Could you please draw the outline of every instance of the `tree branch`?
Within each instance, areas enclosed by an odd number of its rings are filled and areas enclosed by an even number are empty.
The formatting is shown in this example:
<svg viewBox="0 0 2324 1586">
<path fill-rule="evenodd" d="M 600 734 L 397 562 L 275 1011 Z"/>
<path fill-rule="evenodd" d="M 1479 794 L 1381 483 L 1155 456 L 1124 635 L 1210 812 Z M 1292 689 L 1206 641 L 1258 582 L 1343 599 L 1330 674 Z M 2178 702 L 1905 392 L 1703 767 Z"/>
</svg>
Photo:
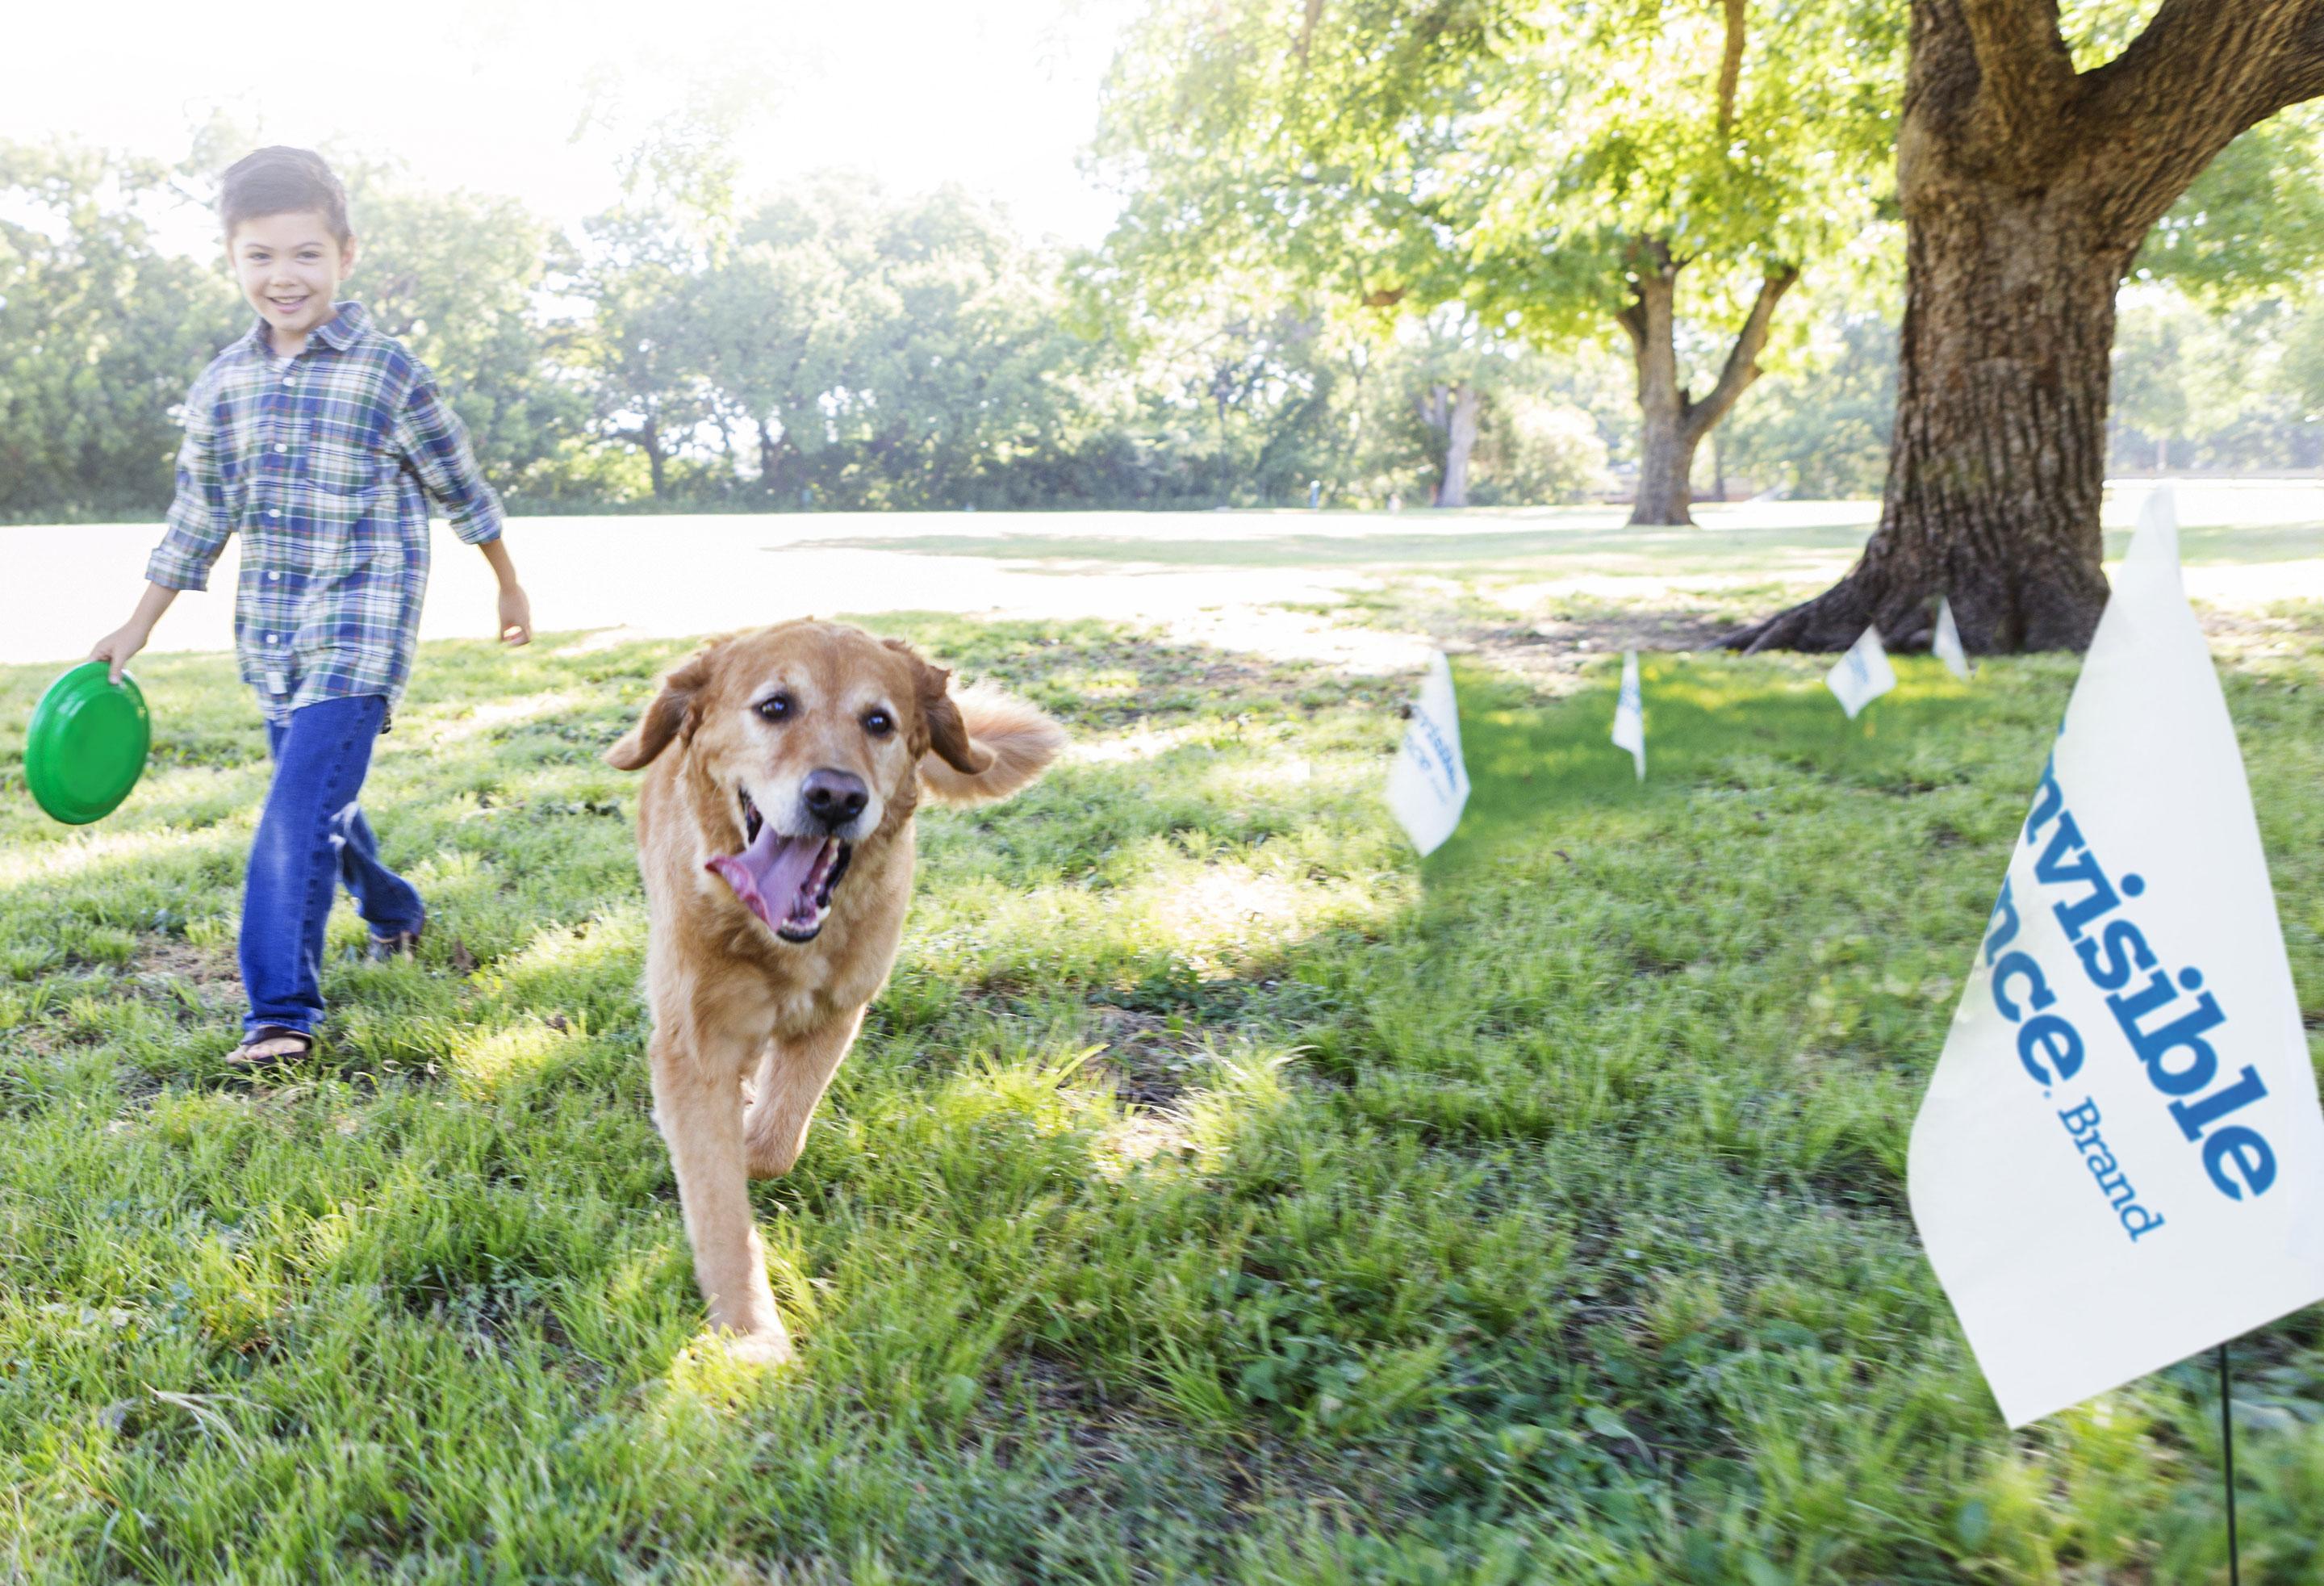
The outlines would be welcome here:
<svg viewBox="0 0 2324 1586">
<path fill-rule="evenodd" d="M 2324 95 L 2324 4 L 2310 4 L 2294 27 L 2271 92 L 2282 106 Z"/>
<path fill-rule="evenodd" d="M 1634 354 L 1642 354 L 1648 331 L 1646 310 L 1643 297 L 1634 294 L 1628 302 L 1617 311 L 1614 317 L 1633 342 Z"/>
<path fill-rule="evenodd" d="M 2058 29 L 2056 0 L 1960 0 L 1960 15 L 1969 35 L 1979 78 L 1978 105 L 1993 117 L 2005 147 L 2022 157 L 2041 143 L 2057 140 L 2061 118 L 2077 93 L 2077 79 L 2069 49 Z"/>
<path fill-rule="evenodd" d="M 1746 39 L 1746 0 L 1724 0 L 1725 32 L 1720 70 L 1718 84 L 1718 128 L 1723 138 L 1732 127 Z"/>
<path fill-rule="evenodd" d="M 2110 181 L 2106 219 L 2135 243 L 2227 143 L 2252 125 L 2292 104 L 2324 92 L 2324 0 L 2164 0 L 2146 27 L 2126 50 L 2083 78 L 2083 138 L 2109 152 Z"/>
<path fill-rule="evenodd" d="M 1799 277 L 1795 269 L 1785 269 L 1766 277 L 1754 304 L 1711 391 L 1700 401 L 1687 408 L 1684 424 L 1689 441 L 1697 441 L 1715 426 L 1760 372 L 1755 359 L 1766 343 L 1774 312 L 1780 300 Z"/>
</svg>

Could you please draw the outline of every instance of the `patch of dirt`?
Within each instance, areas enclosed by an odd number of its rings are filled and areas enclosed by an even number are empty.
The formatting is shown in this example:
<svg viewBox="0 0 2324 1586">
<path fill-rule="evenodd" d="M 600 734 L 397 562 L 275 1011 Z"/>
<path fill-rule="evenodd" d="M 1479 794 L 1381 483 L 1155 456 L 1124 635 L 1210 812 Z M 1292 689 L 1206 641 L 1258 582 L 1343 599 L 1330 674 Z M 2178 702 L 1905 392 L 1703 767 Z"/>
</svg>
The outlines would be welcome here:
<svg viewBox="0 0 2324 1586">
<path fill-rule="evenodd" d="M 2198 603 L 2196 608 L 2202 629 L 2216 656 L 2232 665 L 2246 665 L 2273 658 L 2290 658 L 2310 653 L 2324 638 L 2324 620 L 2314 612 L 2280 611 L 2269 614 Z"/>
<path fill-rule="evenodd" d="M 1169 1107 L 1187 1087 L 1192 1072 L 1208 1065 L 1200 1027 L 1181 1019 L 1175 1030 L 1168 1018 L 1108 1005 L 1093 1008 L 1093 1039 L 1103 1042 L 1106 1048 L 1089 1065 L 1111 1079 L 1118 1095 L 1124 1101 L 1146 1108 Z"/>
<path fill-rule="evenodd" d="M 1626 611 L 1575 619 L 1550 618 L 1528 624 L 1477 630 L 1463 636 L 1466 647 L 1504 669 L 1525 677 L 1549 693 L 1565 693 L 1577 687 L 1583 668 L 1632 648 L 1643 651 L 1715 650 L 1721 637 L 1735 626 L 1729 617 L 1701 608 Z"/>
<path fill-rule="evenodd" d="M 209 1003 L 214 991 L 236 999 L 241 995 L 240 973 L 233 954 L 226 949 L 201 947 L 178 937 L 147 938 L 132 957 L 127 967 L 133 978 L 148 982 L 166 979 L 181 980 L 191 986 L 199 1000 Z"/>
</svg>

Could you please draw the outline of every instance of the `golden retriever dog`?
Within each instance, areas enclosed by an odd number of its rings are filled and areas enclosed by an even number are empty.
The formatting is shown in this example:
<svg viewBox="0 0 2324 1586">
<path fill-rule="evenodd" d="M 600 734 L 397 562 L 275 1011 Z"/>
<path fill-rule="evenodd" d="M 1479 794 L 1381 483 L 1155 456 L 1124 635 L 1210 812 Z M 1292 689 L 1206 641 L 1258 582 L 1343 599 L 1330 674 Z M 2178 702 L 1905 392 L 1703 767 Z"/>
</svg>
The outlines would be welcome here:
<svg viewBox="0 0 2324 1586">
<path fill-rule="evenodd" d="M 961 804 L 1003 798 L 1034 780 L 1065 746 L 1063 730 L 1034 706 L 987 689 L 951 690 L 950 676 L 898 641 L 881 641 L 852 625 L 806 619 L 715 641 L 669 673 L 637 725 L 604 755 L 618 770 L 647 769 L 637 834 L 650 920 L 646 979 L 654 1027 L 649 1047 L 656 1120 L 669 1149 L 698 1281 L 714 1326 L 738 1357 L 770 1364 L 789 1357 L 748 1198 L 747 1179 L 786 1174 L 798 1157 L 812 1115 L 896 958 L 915 867 L 915 812 L 923 795 Z"/>
</svg>

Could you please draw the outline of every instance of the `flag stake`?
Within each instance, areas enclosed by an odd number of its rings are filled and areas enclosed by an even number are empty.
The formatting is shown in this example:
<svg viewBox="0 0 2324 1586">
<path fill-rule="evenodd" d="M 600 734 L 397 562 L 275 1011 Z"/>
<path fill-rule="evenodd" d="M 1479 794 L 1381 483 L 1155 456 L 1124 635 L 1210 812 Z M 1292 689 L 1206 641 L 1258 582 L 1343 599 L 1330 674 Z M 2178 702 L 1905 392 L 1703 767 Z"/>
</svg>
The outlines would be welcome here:
<svg viewBox="0 0 2324 1586">
<path fill-rule="evenodd" d="M 2230 1570 L 2230 1586 L 2239 1586 L 2240 1581 L 2236 1506 L 2236 1494 L 2228 1351 L 2228 1344 L 2224 1341 L 2218 1346 L 2218 1363 L 2221 1397 L 2220 1415 L 2223 1442 L 2227 1527 Z"/>
</svg>

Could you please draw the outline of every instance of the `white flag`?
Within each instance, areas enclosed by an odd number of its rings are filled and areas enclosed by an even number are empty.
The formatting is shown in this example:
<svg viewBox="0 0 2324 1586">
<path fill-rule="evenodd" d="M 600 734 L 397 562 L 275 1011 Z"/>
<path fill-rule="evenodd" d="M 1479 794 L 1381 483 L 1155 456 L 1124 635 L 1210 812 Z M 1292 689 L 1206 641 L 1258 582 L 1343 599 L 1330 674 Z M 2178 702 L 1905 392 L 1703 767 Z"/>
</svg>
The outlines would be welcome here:
<svg viewBox="0 0 2324 1586">
<path fill-rule="evenodd" d="M 1950 607 L 1949 599 L 1941 597 L 1932 646 L 1932 651 L 1956 677 L 1966 682 L 1971 680 L 1972 669 Z"/>
<path fill-rule="evenodd" d="M 2178 521 L 2173 487 L 2167 482 L 2158 482 L 2151 490 L 2142 505 L 2136 526 L 2142 533 L 2151 527 L 2163 527 L 2173 536 L 2174 558 Z"/>
<path fill-rule="evenodd" d="M 1388 791 L 1389 807 L 1424 856 L 1442 844 L 1457 826 L 1471 789 L 1461 747 L 1456 699 L 1449 665 L 1443 652 L 1432 655 L 1398 753 L 1390 771 Z"/>
<path fill-rule="evenodd" d="M 1869 627 L 1830 670 L 1826 681 L 1851 720 L 1871 701 L 1895 687 L 1896 679 L 1877 628 Z"/>
<path fill-rule="evenodd" d="M 2324 1297 L 2324 1120 L 2236 737 L 2180 573 L 2174 526 L 2166 516 L 2142 528 L 2116 580 L 1911 1136 L 1910 1203 L 1922 1239 L 2007 1422 L 2020 1426 Z"/>
<path fill-rule="evenodd" d="M 1638 779 L 1642 781 L 1646 764 L 1646 747 L 1639 670 L 1636 650 L 1626 651 L 1618 704 L 1610 740 L 1616 747 L 1629 751 L 1633 756 Z"/>
</svg>

